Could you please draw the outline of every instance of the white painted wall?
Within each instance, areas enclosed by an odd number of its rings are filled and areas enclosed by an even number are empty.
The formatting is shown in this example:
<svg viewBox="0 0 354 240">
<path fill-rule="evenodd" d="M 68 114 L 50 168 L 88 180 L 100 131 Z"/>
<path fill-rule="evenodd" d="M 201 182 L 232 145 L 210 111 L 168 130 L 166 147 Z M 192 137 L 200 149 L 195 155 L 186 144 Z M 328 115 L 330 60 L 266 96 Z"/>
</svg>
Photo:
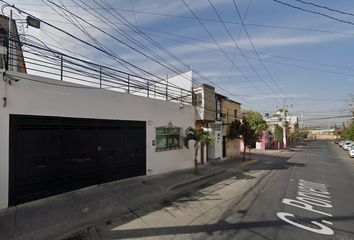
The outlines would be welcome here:
<svg viewBox="0 0 354 240">
<path fill-rule="evenodd" d="M 161 126 L 165 126 L 171 121 L 173 125 L 185 129 L 190 126 L 194 126 L 195 120 L 195 111 L 193 106 L 188 105 L 181 109 L 178 103 L 169 102 L 101 89 L 94 89 L 71 83 L 15 72 L 7 72 L 6 76 L 10 76 L 21 80 L 18 82 L 12 81 L 11 86 L 8 82 L 0 81 L 0 87 L 1 101 L 5 96 L 7 100 L 6 107 L 0 107 L 0 208 L 6 208 L 8 204 L 9 168 L 9 114 L 18 114 L 48 116 L 71 117 L 102 119 L 152 121 L 152 126 L 146 125 L 147 133 L 146 145 L 147 163 L 147 168 L 152 170 L 149 175 L 162 173 L 185 168 L 193 167 L 193 142 L 190 142 L 190 150 L 185 148 L 181 149 L 161 152 L 155 152 L 155 147 L 151 145 L 155 137 L 155 128 Z"/>
<path fill-rule="evenodd" d="M 163 80 L 158 83 L 153 84 L 149 86 L 149 92 L 145 89 L 132 91 L 133 95 L 141 96 L 158 99 L 162 100 L 166 100 L 166 95 L 160 95 L 159 93 L 168 93 L 168 98 L 169 100 L 177 98 L 175 101 L 185 103 L 183 102 L 191 103 L 192 101 L 191 90 L 192 92 L 192 79 L 193 75 L 192 70 L 185 72 L 175 76 L 167 77 Z M 155 90 L 157 93 L 154 93 Z"/>
</svg>

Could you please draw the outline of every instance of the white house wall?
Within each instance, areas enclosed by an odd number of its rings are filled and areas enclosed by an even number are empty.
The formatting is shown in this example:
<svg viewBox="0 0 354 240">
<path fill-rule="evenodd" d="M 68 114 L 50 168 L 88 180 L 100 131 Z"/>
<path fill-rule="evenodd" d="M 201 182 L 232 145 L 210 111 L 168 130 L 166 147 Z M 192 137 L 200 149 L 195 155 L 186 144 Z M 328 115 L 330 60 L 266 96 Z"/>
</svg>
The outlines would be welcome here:
<svg viewBox="0 0 354 240">
<path fill-rule="evenodd" d="M 192 89 L 192 70 L 191 70 L 175 76 L 166 78 L 158 83 L 153 84 L 149 86 L 149 93 L 145 90 L 140 90 L 132 91 L 132 94 L 136 95 L 163 100 L 166 100 L 166 92 L 169 100 L 174 99 L 179 102 L 184 102 L 191 103 L 192 99 L 191 93 Z M 153 92 L 157 90 L 157 93 Z"/>
<path fill-rule="evenodd" d="M 187 106 L 181 109 L 178 103 L 169 102 L 101 89 L 91 89 L 84 86 L 36 76 L 13 72 L 7 72 L 7 76 L 11 76 L 21 80 L 17 82 L 13 81 L 10 85 L 4 81 L 0 81 L 0 89 L 1 99 L 6 98 L 6 106 L 0 108 L 0 193 L 0 208 L 6 208 L 8 205 L 9 167 L 9 114 L 15 114 L 49 116 L 81 118 L 146 121 L 146 160 L 147 169 L 152 170 L 146 173 L 152 175 L 185 168 L 193 167 L 193 142 L 190 142 L 190 149 L 180 149 L 161 152 L 156 152 L 152 142 L 156 137 L 155 127 L 165 126 L 171 121 L 174 126 L 180 127 L 184 130 L 190 126 L 194 126 L 195 118 L 195 111 L 193 106 Z M 152 125 L 147 124 L 150 119 L 152 121 Z"/>
</svg>

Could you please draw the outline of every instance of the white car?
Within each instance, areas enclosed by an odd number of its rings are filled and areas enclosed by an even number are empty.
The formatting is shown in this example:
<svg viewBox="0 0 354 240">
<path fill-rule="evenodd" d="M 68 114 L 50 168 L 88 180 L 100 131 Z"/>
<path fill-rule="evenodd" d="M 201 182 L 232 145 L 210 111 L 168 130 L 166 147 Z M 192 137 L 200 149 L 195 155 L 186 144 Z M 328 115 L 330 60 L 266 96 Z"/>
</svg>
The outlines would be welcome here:
<svg viewBox="0 0 354 240">
<path fill-rule="evenodd" d="M 352 141 L 347 147 L 347 149 L 349 152 L 354 145 L 354 142 Z"/>
<path fill-rule="evenodd" d="M 349 154 L 350 157 L 354 157 L 354 146 L 350 146 L 352 147 L 348 150 Z"/>
<path fill-rule="evenodd" d="M 343 145 L 343 149 L 346 150 L 348 150 L 348 146 L 353 142 L 351 141 L 346 141 Z"/>
<path fill-rule="evenodd" d="M 347 140 L 343 140 L 339 141 L 338 145 L 339 147 L 343 147 L 343 145 L 346 141 Z"/>
</svg>

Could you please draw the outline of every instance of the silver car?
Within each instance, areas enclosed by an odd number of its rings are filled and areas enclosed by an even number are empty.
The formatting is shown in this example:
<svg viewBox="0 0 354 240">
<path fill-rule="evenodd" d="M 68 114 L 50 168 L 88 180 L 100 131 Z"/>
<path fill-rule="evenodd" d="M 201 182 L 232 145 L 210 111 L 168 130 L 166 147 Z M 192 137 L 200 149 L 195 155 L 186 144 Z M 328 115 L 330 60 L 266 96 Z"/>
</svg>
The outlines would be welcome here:
<svg viewBox="0 0 354 240">
<path fill-rule="evenodd" d="M 343 147 L 343 144 L 347 141 L 345 140 L 341 140 L 338 144 L 339 147 Z"/>
<path fill-rule="evenodd" d="M 348 153 L 349 151 L 349 156 L 352 157 L 354 157 L 354 145 L 352 145 L 350 149 L 349 147 Z"/>
<path fill-rule="evenodd" d="M 342 146 L 344 150 L 348 150 L 348 146 L 353 143 L 351 142 L 353 141 L 347 141 L 342 145 L 344 146 Z"/>
</svg>

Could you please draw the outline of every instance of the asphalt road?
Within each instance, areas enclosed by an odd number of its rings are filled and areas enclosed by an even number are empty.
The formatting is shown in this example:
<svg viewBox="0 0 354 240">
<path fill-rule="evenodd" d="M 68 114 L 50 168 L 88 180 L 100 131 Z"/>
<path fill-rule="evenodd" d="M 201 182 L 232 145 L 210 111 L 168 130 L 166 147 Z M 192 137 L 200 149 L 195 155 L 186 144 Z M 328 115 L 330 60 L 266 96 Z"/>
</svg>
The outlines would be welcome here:
<svg viewBox="0 0 354 240">
<path fill-rule="evenodd" d="M 347 153 L 331 141 L 307 141 L 293 150 L 293 155 L 289 154 L 289 160 L 276 159 L 263 162 L 251 168 L 265 169 L 264 164 L 268 164 L 271 171 L 258 185 L 252 189 L 252 194 L 245 196 L 244 203 L 236 206 L 246 211 L 245 217 L 240 222 L 250 227 L 240 230 L 234 235 L 234 239 L 343 239 L 347 240 L 354 239 L 354 204 L 353 200 L 354 194 L 354 159 L 350 159 Z"/>
<path fill-rule="evenodd" d="M 97 239 L 248 239 L 256 240 L 260 239 L 283 240 L 298 239 L 302 240 L 329 239 L 354 240 L 354 158 L 350 159 L 347 153 L 331 141 L 312 140 L 303 142 L 289 151 L 281 153 L 252 153 L 252 159 L 259 159 L 258 163 L 235 168 L 231 165 L 223 164 L 222 167 L 227 171 L 207 181 L 189 188 L 158 203 L 141 208 L 96 226 L 88 230 L 90 236 L 97 236 Z"/>
</svg>

